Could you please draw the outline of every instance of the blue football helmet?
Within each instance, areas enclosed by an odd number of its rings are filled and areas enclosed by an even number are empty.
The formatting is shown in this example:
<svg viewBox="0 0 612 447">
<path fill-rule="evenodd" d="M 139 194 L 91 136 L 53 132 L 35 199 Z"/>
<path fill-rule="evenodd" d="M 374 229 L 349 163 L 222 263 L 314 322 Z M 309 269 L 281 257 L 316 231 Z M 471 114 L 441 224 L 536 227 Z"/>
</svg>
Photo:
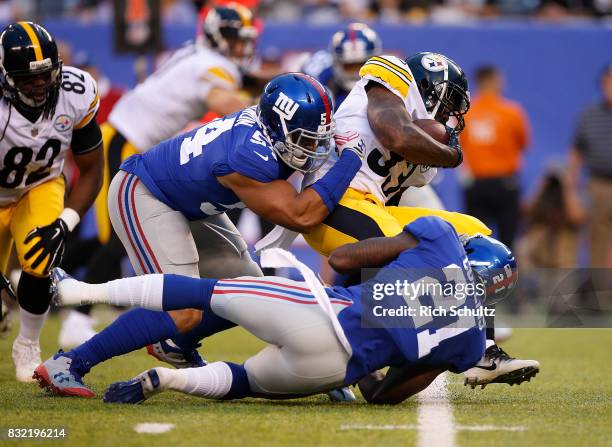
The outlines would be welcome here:
<svg viewBox="0 0 612 447">
<path fill-rule="evenodd" d="M 274 150 L 283 161 L 292 168 L 305 173 L 315 171 L 320 168 L 330 155 L 332 148 L 331 142 L 335 131 L 335 124 L 333 114 L 334 106 L 329 92 L 316 80 L 310 76 L 300 73 L 287 73 L 276 77 L 266 84 L 258 105 L 257 114 L 267 136 L 271 141 Z"/>
<path fill-rule="evenodd" d="M 336 32 L 332 37 L 329 50 L 333 58 L 333 70 L 334 78 L 339 85 L 347 90 L 351 90 L 359 79 L 359 69 L 370 57 L 381 54 L 382 46 L 381 40 L 375 31 L 366 25 L 361 23 L 351 23 L 343 30 Z"/>
<path fill-rule="evenodd" d="M 486 292 L 486 297 L 482 301 L 487 305 L 494 304 L 508 297 L 518 281 L 518 273 L 517 264 L 514 256 L 510 249 L 504 244 L 493 238 L 481 234 L 468 238 L 464 243 L 464 248 L 467 254 L 468 260 L 477 280 L 484 284 Z"/>
</svg>

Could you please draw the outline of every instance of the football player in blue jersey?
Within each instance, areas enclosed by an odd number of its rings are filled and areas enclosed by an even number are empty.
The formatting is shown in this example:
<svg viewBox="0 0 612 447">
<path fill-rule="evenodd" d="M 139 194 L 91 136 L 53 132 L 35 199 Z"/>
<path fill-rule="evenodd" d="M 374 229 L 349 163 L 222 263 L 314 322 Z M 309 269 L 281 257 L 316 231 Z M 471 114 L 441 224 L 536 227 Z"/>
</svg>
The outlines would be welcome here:
<svg viewBox="0 0 612 447">
<path fill-rule="evenodd" d="M 358 384 L 367 402 L 396 404 L 423 389 L 442 371 L 462 372 L 475 365 L 485 352 L 485 339 L 482 301 L 499 299 L 507 295 L 517 280 L 516 262 L 509 249 L 496 240 L 480 235 L 461 241 L 450 224 L 435 216 L 418 218 L 396 236 L 373 238 L 340 247 L 331 254 L 330 263 L 337 271 L 345 272 L 368 268 L 379 269 L 375 275 L 357 286 L 325 288 L 313 281 L 314 274 L 298 262 L 293 263 L 302 273 L 306 281 L 294 281 L 279 277 L 244 277 L 228 280 L 197 279 L 176 275 L 147 275 L 95 285 L 79 282 L 57 269 L 54 274 L 61 304 L 92 302 L 142 306 L 153 311 L 170 311 L 186 308 L 202 309 L 211 334 L 238 324 L 269 345 L 241 365 L 229 362 L 215 362 L 202 367 L 177 370 L 158 367 L 145 372 L 128 381 L 112 384 L 106 391 L 105 402 L 139 403 L 161 391 L 172 390 L 207 398 L 228 400 L 247 397 L 292 398 L 328 391 L 340 386 Z M 60 395 L 94 396 L 81 380 L 86 367 L 83 359 L 60 352 L 36 369 L 40 384 Z M 434 311 L 451 302 L 447 315 L 437 315 Z M 277 256 L 291 256 L 280 249 L 274 249 Z M 522 373 L 532 376 L 539 372 L 535 368 Z M 407 300 L 407 287 L 417 291 Z M 415 313 L 396 313 L 410 307 Z M 388 366 L 386 375 L 377 371 Z M 494 276 L 504 275 L 502 284 Z"/>
<path fill-rule="evenodd" d="M 343 30 L 336 32 L 332 37 L 328 50 L 320 50 L 311 55 L 301 68 L 303 72 L 312 76 L 328 88 L 333 96 L 335 107 L 337 109 L 360 78 L 359 70 L 370 57 L 380 55 L 382 51 L 382 42 L 376 32 L 367 25 L 360 23 L 351 23 Z"/>
<path fill-rule="evenodd" d="M 174 273 L 199 278 L 198 252 L 189 227 L 189 221 L 200 221 L 220 235 L 216 243 L 225 243 L 235 248 L 235 259 L 248 258 L 255 272 L 261 274 L 258 266 L 251 260 L 240 235 L 228 219 L 208 222 L 210 218 L 222 216 L 227 209 L 247 207 L 271 222 L 305 233 L 322 221 L 334 208 L 361 165 L 364 146 L 358 141 L 335 146 L 341 153 L 334 167 L 318 182 L 298 193 L 286 179 L 295 171 L 311 172 L 319 168 L 330 155 L 334 133 L 333 102 L 325 88 L 312 77 L 299 73 L 289 73 L 277 77 L 266 85 L 258 105 L 214 121 L 160 144 L 146 153 L 134 155 L 124 162 L 109 188 L 109 211 L 113 227 L 125 247 L 136 273 Z M 152 355 L 177 367 L 203 365 L 196 349 L 202 330 L 190 331 L 202 323 L 202 311 L 198 309 L 181 309 L 170 314 L 137 310 L 124 314 L 106 330 L 71 351 L 75 357 L 84 357 L 78 353 L 96 354 L 85 362 L 90 367 L 113 356 L 147 345 Z M 113 344 L 113 331 L 129 334 L 130 343 Z M 216 247 L 209 247 L 212 256 Z M 224 253 L 231 251 L 222 246 Z"/>
</svg>

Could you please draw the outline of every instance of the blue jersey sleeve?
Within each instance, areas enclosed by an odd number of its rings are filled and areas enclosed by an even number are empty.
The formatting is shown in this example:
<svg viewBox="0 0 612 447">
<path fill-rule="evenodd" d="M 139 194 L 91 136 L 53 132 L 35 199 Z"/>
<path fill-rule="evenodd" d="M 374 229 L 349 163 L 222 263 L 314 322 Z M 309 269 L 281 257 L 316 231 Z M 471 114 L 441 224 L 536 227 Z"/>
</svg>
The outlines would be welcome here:
<svg viewBox="0 0 612 447">
<path fill-rule="evenodd" d="M 240 133 L 234 141 L 233 148 L 228 152 L 226 163 L 215 167 L 214 173 L 219 176 L 226 175 L 230 173 L 235 172 L 263 183 L 267 183 L 279 179 L 286 179 L 290 173 L 282 161 L 279 161 L 276 155 L 268 142 L 259 130 L 251 128 L 248 132 Z"/>
</svg>

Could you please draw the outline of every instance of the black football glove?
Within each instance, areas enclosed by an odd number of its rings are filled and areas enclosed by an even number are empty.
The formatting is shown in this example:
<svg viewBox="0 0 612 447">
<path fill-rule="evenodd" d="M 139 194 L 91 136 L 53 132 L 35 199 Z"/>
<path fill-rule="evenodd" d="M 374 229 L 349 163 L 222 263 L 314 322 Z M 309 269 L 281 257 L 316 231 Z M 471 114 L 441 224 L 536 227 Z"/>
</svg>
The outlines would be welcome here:
<svg viewBox="0 0 612 447">
<path fill-rule="evenodd" d="M 38 227 L 29 232 L 25 239 L 24 243 L 27 244 L 38 236 L 39 240 L 24 256 L 26 261 L 38 254 L 32 264 L 32 268 L 36 269 L 48 256 L 48 260 L 44 270 L 44 274 L 48 274 L 52 268 L 59 266 L 62 260 L 65 250 L 66 239 L 69 232 L 67 225 L 60 217 L 49 225 L 42 227 Z"/>
<path fill-rule="evenodd" d="M 452 128 L 446 125 L 447 132 L 449 135 L 449 142 L 446 144 L 457 152 L 457 161 L 453 168 L 458 166 L 462 164 L 463 160 L 463 152 L 459 140 L 459 132 Z"/>
</svg>

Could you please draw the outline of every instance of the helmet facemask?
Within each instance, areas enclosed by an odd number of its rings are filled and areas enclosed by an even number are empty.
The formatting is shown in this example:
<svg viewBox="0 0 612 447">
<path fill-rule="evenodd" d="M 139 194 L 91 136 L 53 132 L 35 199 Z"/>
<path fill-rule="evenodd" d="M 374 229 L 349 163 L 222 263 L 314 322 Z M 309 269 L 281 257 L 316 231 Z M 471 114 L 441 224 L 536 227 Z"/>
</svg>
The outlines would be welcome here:
<svg viewBox="0 0 612 447">
<path fill-rule="evenodd" d="M 450 120 L 455 122 L 454 128 L 457 132 L 461 132 L 465 128 L 464 115 L 468 112 L 470 105 L 470 101 L 469 92 L 465 91 L 460 85 L 447 80 L 438 82 L 434 84 L 433 93 L 435 104 L 432 109 L 431 112 L 435 119 L 441 123 L 446 124 Z"/>
<path fill-rule="evenodd" d="M 294 169 L 304 173 L 313 172 L 317 170 L 326 162 L 330 155 L 332 150 L 331 142 L 335 131 L 335 124 L 332 119 L 328 125 L 320 125 L 316 133 L 302 128 L 295 129 L 289 132 L 285 132 L 285 137 L 284 141 L 275 141 L 273 147 L 275 151 L 287 165 Z"/>
</svg>

